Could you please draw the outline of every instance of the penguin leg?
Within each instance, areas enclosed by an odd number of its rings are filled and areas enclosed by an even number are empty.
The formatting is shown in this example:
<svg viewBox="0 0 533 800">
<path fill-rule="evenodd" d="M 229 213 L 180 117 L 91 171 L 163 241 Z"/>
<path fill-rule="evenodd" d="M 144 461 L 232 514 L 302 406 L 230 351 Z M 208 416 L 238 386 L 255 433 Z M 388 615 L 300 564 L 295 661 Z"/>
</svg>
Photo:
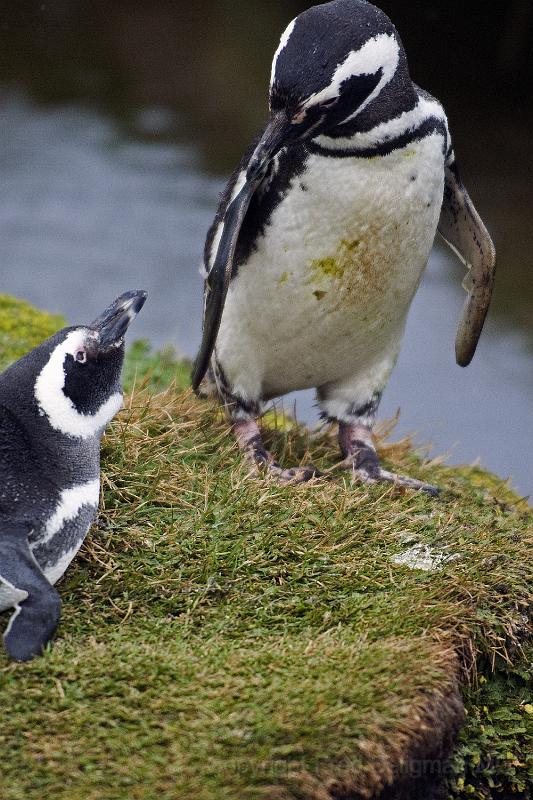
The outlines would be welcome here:
<svg viewBox="0 0 533 800">
<path fill-rule="evenodd" d="M 311 465 L 291 468 L 284 468 L 275 460 L 273 456 L 265 447 L 257 421 L 253 416 L 245 418 L 240 415 L 235 419 L 231 419 L 232 429 L 238 444 L 247 460 L 253 464 L 260 471 L 264 471 L 278 482 L 282 484 L 291 483 L 301 483 L 306 482 L 315 477 L 319 477 L 322 473 Z"/>
<path fill-rule="evenodd" d="M 418 491 L 422 490 L 433 496 L 439 495 L 439 488 L 415 479 L 384 470 L 380 464 L 372 433 L 378 407 L 383 389 L 365 390 L 359 381 L 359 385 L 351 388 L 356 390 L 356 401 L 346 402 L 345 391 L 349 386 L 331 386 L 319 387 L 318 398 L 323 417 L 330 421 L 338 423 L 338 440 L 343 459 L 342 468 L 351 472 L 354 479 L 366 483 L 386 482 Z"/>
<path fill-rule="evenodd" d="M 27 541 L 27 531 L 20 529 L 7 532 L 3 528 L 0 532 L 0 582 L 15 594 L 26 593 L 27 597 L 17 602 L 4 635 L 4 643 L 7 651 L 11 658 L 17 661 L 27 661 L 42 653 L 45 646 L 53 636 L 59 623 L 61 605 L 60 596 L 44 575 L 32 554 Z"/>
<path fill-rule="evenodd" d="M 258 472 L 265 473 L 279 483 L 303 483 L 322 474 L 312 465 L 290 468 L 283 468 L 265 446 L 257 420 L 263 411 L 263 404 L 260 399 L 250 400 L 245 399 L 230 388 L 219 362 L 213 361 L 212 372 L 220 401 L 227 411 L 235 438 L 247 461 L 251 463 Z"/>
<path fill-rule="evenodd" d="M 418 491 L 422 490 L 433 496 L 439 495 L 439 488 L 415 479 L 385 470 L 380 466 L 379 459 L 373 440 L 372 428 L 356 421 L 349 423 L 339 421 L 339 430 L 338 434 L 339 444 L 344 460 L 344 468 L 351 471 L 355 478 L 366 483 L 386 482 Z"/>
</svg>

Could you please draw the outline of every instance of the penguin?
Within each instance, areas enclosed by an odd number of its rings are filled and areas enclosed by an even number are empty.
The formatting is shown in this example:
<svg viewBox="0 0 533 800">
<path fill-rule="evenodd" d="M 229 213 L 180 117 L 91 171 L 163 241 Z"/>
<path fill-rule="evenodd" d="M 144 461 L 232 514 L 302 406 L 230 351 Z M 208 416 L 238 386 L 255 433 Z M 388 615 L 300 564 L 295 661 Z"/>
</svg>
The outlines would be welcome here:
<svg viewBox="0 0 533 800">
<path fill-rule="evenodd" d="M 205 244 L 203 336 L 191 378 L 196 393 L 215 393 L 226 409 L 236 440 L 249 461 L 281 482 L 306 481 L 318 473 L 313 467 L 283 468 L 264 447 L 257 421 L 266 401 L 294 390 L 315 388 L 322 419 L 337 424 L 342 464 L 356 480 L 371 483 L 382 481 L 436 494 L 438 488 L 382 469 L 377 455 L 372 433 L 380 399 L 398 356 L 408 311 L 428 260 L 437 230 L 468 268 L 467 295 L 456 339 L 456 361 L 463 367 L 471 361 L 487 314 L 494 281 L 496 251 L 459 175 L 446 115 L 440 102 L 412 81 L 401 37 L 386 14 L 366 0 L 336 0 L 306 9 L 286 27 L 273 59 L 269 93 L 270 117 L 263 132 L 247 151 L 225 189 Z"/>
<path fill-rule="evenodd" d="M 16 661 L 27 661 L 41 653 L 56 631 L 60 618 L 61 598 L 53 585 L 59 580 L 78 551 L 96 514 L 99 500 L 100 441 L 106 425 L 122 407 L 121 373 L 124 356 L 124 336 L 129 325 L 145 303 L 147 294 L 143 291 L 131 291 L 119 296 L 91 325 L 64 328 L 13 364 L 0 377 L 0 611 L 15 607 L 4 634 L 4 644 L 9 656 Z"/>
</svg>

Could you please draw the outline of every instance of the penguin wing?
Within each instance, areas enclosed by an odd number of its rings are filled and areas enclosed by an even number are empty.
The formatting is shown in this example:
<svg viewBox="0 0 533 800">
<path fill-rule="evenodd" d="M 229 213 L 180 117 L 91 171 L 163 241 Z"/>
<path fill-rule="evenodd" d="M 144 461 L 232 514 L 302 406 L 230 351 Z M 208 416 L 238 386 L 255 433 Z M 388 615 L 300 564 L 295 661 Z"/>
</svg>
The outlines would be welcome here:
<svg viewBox="0 0 533 800">
<path fill-rule="evenodd" d="M 461 366 L 467 366 L 473 358 L 488 310 L 494 285 L 496 258 L 495 248 L 490 236 L 459 177 L 455 164 L 445 167 L 445 179 L 443 203 L 438 228 L 440 234 L 469 270 L 462 284 L 468 293 L 463 309 L 456 336 L 455 349 L 457 363 Z"/>
<path fill-rule="evenodd" d="M 229 203 L 217 227 L 220 233 L 216 233 L 212 243 L 213 252 L 211 258 L 212 265 L 205 280 L 203 328 L 202 341 L 193 367 L 192 380 L 193 390 L 197 389 L 207 370 L 216 340 L 232 273 L 236 246 L 243 221 L 255 190 L 253 183 L 247 183 Z"/>
<path fill-rule="evenodd" d="M 244 155 L 238 168 L 228 182 L 222 195 L 214 222 L 208 233 L 204 256 L 206 275 L 204 287 L 204 306 L 202 340 L 192 371 L 192 386 L 194 390 L 198 388 L 208 368 L 220 325 L 226 297 L 232 275 L 235 255 L 239 234 L 251 200 L 264 176 L 260 174 L 253 179 L 248 179 L 246 174 L 250 157 L 256 146 L 255 141 Z"/>
</svg>

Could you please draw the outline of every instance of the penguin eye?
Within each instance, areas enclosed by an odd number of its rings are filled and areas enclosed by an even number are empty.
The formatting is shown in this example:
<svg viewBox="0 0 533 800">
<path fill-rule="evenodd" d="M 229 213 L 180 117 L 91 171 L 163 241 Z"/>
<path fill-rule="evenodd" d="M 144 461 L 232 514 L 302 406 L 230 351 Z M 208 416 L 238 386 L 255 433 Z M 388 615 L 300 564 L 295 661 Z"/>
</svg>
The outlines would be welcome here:
<svg viewBox="0 0 533 800">
<path fill-rule="evenodd" d="M 86 363 L 87 359 L 87 354 L 85 350 L 83 349 L 79 349 L 75 354 L 75 360 L 80 363 L 82 364 Z"/>
</svg>

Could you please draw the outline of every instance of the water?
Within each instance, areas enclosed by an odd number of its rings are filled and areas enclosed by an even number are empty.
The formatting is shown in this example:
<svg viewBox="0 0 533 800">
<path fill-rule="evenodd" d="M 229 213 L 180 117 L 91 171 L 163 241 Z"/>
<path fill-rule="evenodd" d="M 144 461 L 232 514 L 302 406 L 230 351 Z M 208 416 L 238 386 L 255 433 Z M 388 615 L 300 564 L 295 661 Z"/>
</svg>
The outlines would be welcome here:
<svg viewBox="0 0 533 800">
<path fill-rule="evenodd" d="M 223 180 L 206 172 L 201 152 L 191 144 L 149 141 L 126 136 L 116 123 L 93 108 L 76 105 L 37 105 L 21 92 L 5 91 L 0 100 L 4 134 L 0 154 L 0 255 L 2 266 L 2 292 L 12 293 L 45 308 L 63 313 L 71 323 L 90 321 L 116 295 L 129 288 L 148 289 L 150 302 L 135 323 L 135 336 L 149 338 L 157 347 L 172 343 L 179 353 L 193 356 L 199 342 L 203 286 L 198 271 L 206 231 L 211 221 Z M 531 336 L 530 299 L 519 296 L 514 314 L 515 285 L 504 272 L 500 279 L 500 300 L 491 314 L 472 365 L 464 371 L 455 365 L 453 352 L 455 329 L 464 297 L 461 287 L 462 267 L 444 248 L 436 248 L 411 312 L 401 357 L 384 397 L 380 416 L 391 416 L 402 407 L 397 433 L 414 432 L 421 443 L 433 442 L 435 454 L 448 453 L 451 463 L 479 461 L 503 477 L 512 476 L 512 484 L 525 494 L 533 492 L 533 402 L 531 364 Z M 303 393 L 297 397 L 297 417 L 310 422 L 317 420 L 311 393 Z M 165 122 L 164 109 L 141 116 L 143 126 Z M 293 406 L 290 397 L 284 407 Z"/>
<path fill-rule="evenodd" d="M 25 98 L 11 95 L 3 101 L 3 116 L 6 121 L 1 159 L 2 187 L 0 198 L 1 256 L 3 267 L 2 290 L 25 298 L 39 306 L 62 313 L 73 323 L 88 321 L 115 296 L 130 288 L 143 288 L 149 291 L 151 312 L 140 315 L 135 325 L 135 335 L 149 338 L 157 347 L 171 342 L 183 353 L 192 353 L 196 345 L 201 305 L 201 282 L 198 272 L 203 241 L 221 183 L 201 173 L 193 149 L 169 144 L 144 144 L 122 139 L 112 122 L 83 107 L 38 109 Z"/>
</svg>

